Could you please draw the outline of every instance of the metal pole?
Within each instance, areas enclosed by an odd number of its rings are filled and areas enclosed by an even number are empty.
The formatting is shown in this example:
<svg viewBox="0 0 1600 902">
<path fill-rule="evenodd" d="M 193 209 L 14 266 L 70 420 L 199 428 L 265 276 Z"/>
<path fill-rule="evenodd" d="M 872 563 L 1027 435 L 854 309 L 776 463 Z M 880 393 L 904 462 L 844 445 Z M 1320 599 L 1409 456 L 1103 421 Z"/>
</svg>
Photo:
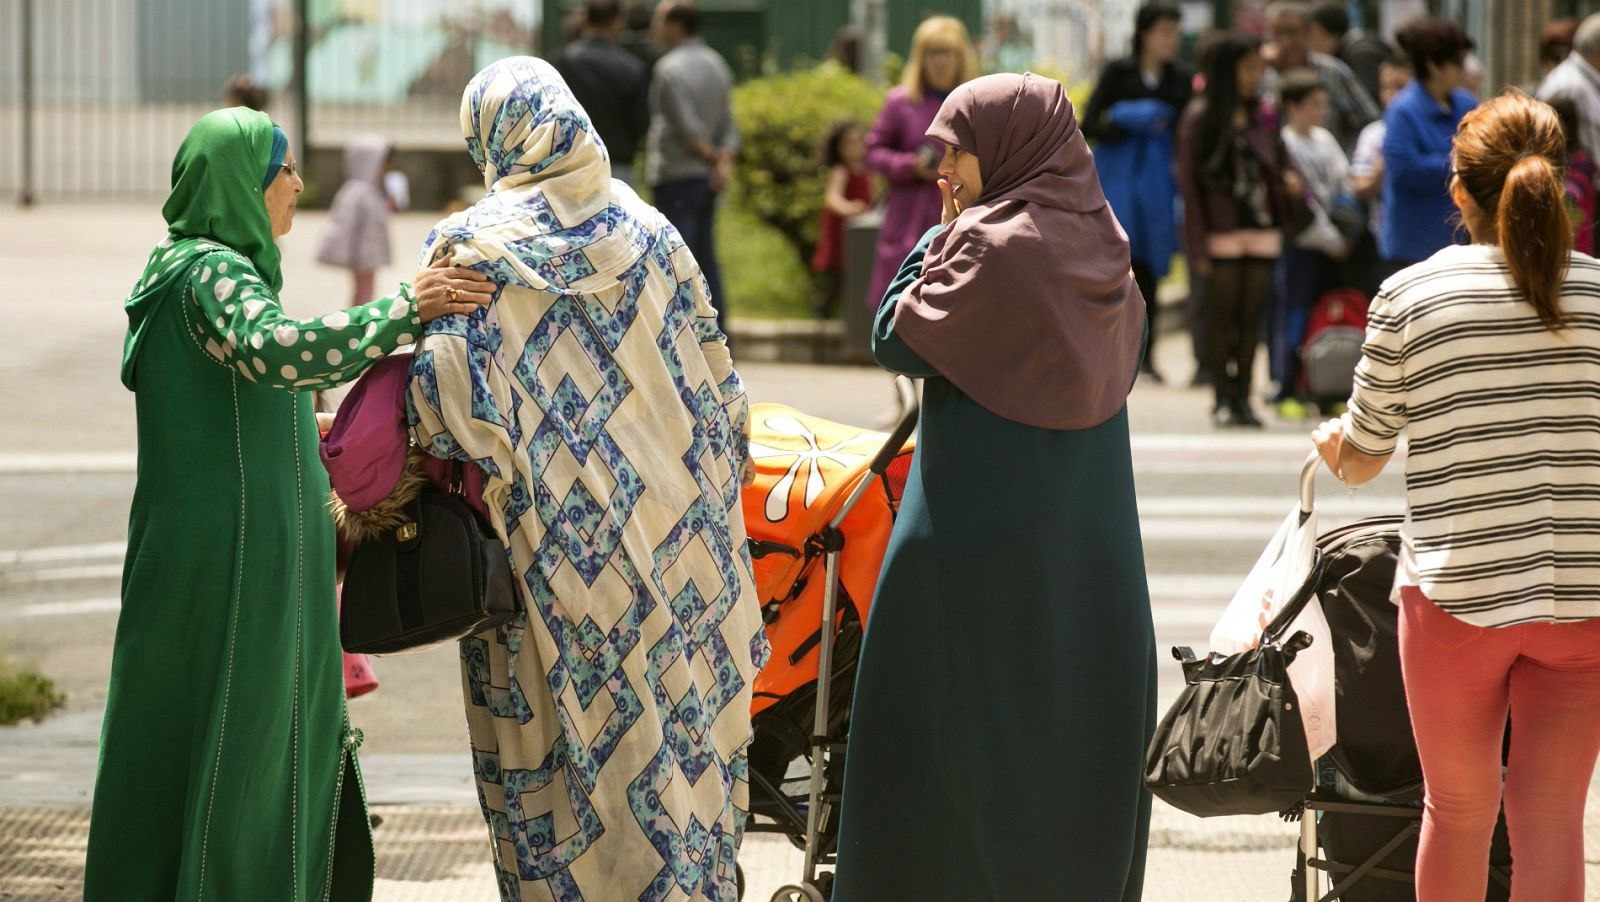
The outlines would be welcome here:
<svg viewBox="0 0 1600 902">
<path fill-rule="evenodd" d="M 820 633 L 819 666 L 812 738 L 812 769 L 808 795 L 807 832 L 803 865 L 803 880 L 808 886 L 816 883 L 819 859 L 818 838 L 822 828 L 822 798 L 827 768 L 833 766 L 829 732 L 833 649 L 839 580 L 839 551 L 830 549 L 825 556 L 825 571 L 826 585 Z M 861 480 L 854 497 L 858 497 L 871 481 L 870 475 Z M 853 500 L 845 504 L 845 511 L 853 507 Z M 836 530 L 836 525 L 830 525 L 829 532 Z"/>
<path fill-rule="evenodd" d="M 882 81 L 887 50 L 887 23 L 886 0 L 857 0 L 855 11 L 862 34 L 860 73 L 870 82 L 877 83 Z"/>
<path fill-rule="evenodd" d="M 1302 811 L 1300 846 L 1304 856 L 1304 892 L 1305 902 L 1319 902 L 1321 891 L 1320 871 L 1310 863 L 1318 856 L 1317 821 L 1317 812 L 1308 806 Z"/>
<path fill-rule="evenodd" d="M 21 54 L 22 125 L 21 132 L 21 182 L 19 202 L 22 207 L 29 207 L 35 203 L 34 182 L 35 81 L 33 48 L 34 38 L 33 17 L 34 11 L 34 0 L 23 0 L 21 8 Z"/>
<path fill-rule="evenodd" d="M 310 0 L 295 0 L 294 67 L 294 79 L 296 87 L 296 129 L 301 143 L 300 162 L 301 166 L 308 166 L 311 158 L 311 120 L 309 112 L 309 94 L 308 61 L 310 38 Z"/>
</svg>

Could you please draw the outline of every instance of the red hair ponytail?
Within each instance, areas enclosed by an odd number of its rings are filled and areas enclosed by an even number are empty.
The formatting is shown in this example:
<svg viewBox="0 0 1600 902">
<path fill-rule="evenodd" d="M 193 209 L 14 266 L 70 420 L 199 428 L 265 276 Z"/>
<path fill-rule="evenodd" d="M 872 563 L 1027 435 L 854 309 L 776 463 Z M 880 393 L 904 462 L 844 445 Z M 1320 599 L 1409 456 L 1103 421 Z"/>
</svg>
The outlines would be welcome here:
<svg viewBox="0 0 1600 902">
<path fill-rule="evenodd" d="M 1547 327 L 1554 329 L 1564 326 L 1566 318 L 1561 306 L 1561 289 L 1569 269 L 1572 246 L 1572 224 L 1567 212 L 1564 181 L 1566 139 L 1554 109 L 1516 90 L 1500 96 L 1476 108 L 1463 119 L 1455 139 L 1455 164 L 1458 177 L 1479 208 L 1493 218 L 1495 234 L 1516 285 Z"/>
</svg>

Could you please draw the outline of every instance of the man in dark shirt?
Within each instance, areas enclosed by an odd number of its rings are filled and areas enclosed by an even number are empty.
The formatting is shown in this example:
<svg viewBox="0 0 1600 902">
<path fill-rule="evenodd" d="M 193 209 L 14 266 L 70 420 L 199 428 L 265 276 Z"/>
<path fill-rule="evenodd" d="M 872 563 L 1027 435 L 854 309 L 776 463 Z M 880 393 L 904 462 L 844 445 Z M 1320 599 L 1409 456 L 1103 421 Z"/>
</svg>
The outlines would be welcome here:
<svg viewBox="0 0 1600 902">
<path fill-rule="evenodd" d="M 627 5 L 621 16 L 624 24 L 618 38 L 620 45 L 641 61 L 646 68 L 647 83 L 651 76 L 654 65 L 661 54 L 661 48 L 657 46 L 653 35 L 654 25 L 654 7 L 644 0 L 635 0 Z"/>
<path fill-rule="evenodd" d="M 634 183 L 634 160 L 649 127 L 648 72 L 644 64 L 616 41 L 622 22 L 618 0 L 588 0 L 585 7 L 585 26 L 581 38 L 567 45 L 551 62 L 567 83 L 591 119 L 610 155 L 613 177 L 630 184 Z"/>
<path fill-rule="evenodd" d="M 1312 50 L 1338 58 L 1350 67 L 1363 87 L 1374 100 L 1380 96 L 1379 70 L 1383 62 L 1394 55 L 1394 51 L 1380 36 L 1361 30 L 1351 30 L 1349 15 L 1343 3 L 1336 0 L 1325 0 L 1312 9 L 1309 17 L 1307 33 L 1308 42 Z"/>
</svg>

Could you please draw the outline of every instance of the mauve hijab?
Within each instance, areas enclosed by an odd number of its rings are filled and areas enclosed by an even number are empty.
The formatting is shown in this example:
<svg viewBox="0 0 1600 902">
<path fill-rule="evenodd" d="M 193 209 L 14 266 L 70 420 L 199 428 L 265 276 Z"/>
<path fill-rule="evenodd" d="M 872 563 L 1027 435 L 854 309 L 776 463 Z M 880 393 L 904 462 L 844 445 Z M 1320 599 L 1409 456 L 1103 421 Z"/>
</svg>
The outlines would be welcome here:
<svg viewBox="0 0 1600 902">
<path fill-rule="evenodd" d="M 1132 277 L 1128 239 L 1106 203 L 1089 148 L 1078 128 L 1071 103 L 1060 83 L 1030 73 L 989 75 L 964 84 L 948 97 L 926 134 L 977 155 L 983 177 L 982 195 L 932 240 L 919 278 L 899 297 L 893 328 L 909 347 L 984 408 L 1003 418 L 1046 429 L 1085 429 L 1101 424 L 1121 410 L 1136 376 L 1145 320 L 1144 303 Z"/>
</svg>

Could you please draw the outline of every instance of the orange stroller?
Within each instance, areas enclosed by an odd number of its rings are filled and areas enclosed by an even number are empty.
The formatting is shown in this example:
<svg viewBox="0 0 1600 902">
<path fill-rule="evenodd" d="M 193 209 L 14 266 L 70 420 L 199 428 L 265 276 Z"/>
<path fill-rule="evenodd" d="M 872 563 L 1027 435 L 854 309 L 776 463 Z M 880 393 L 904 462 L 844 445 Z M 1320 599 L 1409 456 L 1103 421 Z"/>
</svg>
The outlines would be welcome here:
<svg viewBox="0 0 1600 902">
<path fill-rule="evenodd" d="M 851 694 L 865 624 L 897 508 L 910 467 L 918 407 L 908 381 L 899 383 L 906 412 L 891 434 L 837 424 L 773 403 L 751 407 L 751 454 L 758 476 L 741 494 L 755 575 L 773 655 L 755 682 L 752 708 L 754 737 L 750 752 L 751 832 L 783 833 L 805 851 L 803 879 L 776 892 L 772 902 L 819 902 L 829 897 L 833 875 L 818 868 L 834 863 Z"/>
</svg>

